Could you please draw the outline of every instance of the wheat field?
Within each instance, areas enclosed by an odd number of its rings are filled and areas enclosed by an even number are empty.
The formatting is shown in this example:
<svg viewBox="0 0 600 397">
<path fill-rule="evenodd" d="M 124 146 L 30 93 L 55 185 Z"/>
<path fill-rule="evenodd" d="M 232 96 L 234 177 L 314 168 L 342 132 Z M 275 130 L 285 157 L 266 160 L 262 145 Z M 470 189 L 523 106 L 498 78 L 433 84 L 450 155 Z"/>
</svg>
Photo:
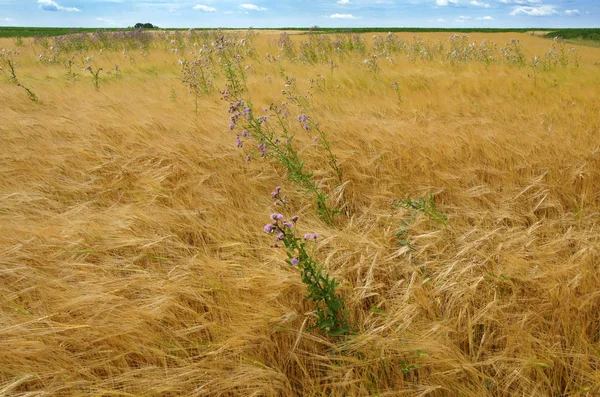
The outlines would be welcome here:
<svg viewBox="0 0 600 397">
<path fill-rule="evenodd" d="M 393 39 L 444 44 L 444 50 L 432 60 L 410 58 L 405 50 L 373 57 L 373 33 L 360 36 L 367 50 L 344 52 L 314 63 L 284 56 L 278 32 L 224 33 L 248 50 L 242 61 L 248 81 L 244 95 L 258 110 L 287 100 L 281 70 L 294 78 L 306 108 L 289 107 L 288 124 L 305 167 L 339 213 L 330 224 L 318 217 L 314 200 L 290 181 L 282 164 L 256 155 L 250 140 L 236 147 L 237 129 L 230 132 L 225 76 L 215 67 L 209 93 L 195 96 L 182 80 L 180 61 L 200 52 L 189 39 L 182 47 L 168 37 L 154 40 L 146 49 L 88 49 L 63 53 L 49 62 L 50 48 L 28 38 L 18 48 L 12 39 L 0 39 L 0 48 L 10 52 L 19 86 L 12 81 L 5 62 L 0 79 L 0 396 L 600 396 L 600 66 L 600 48 L 574 46 L 579 62 L 544 70 L 530 65 L 551 46 L 552 40 L 518 33 L 473 33 L 467 42 L 492 41 L 501 47 L 517 37 L 528 60 L 525 65 L 448 60 L 449 38 L 447 33 L 394 33 Z M 287 196 L 287 215 L 298 215 L 297 232 L 319 234 L 311 252 L 326 272 L 338 281 L 353 332 L 333 337 L 312 328 L 315 308 L 296 269 L 286 263 L 285 249 L 272 247 L 273 238 L 262 230 L 274 208 L 270 194 L 277 185 Z M 313 129 L 305 131 L 295 117 L 307 113 L 326 134 L 343 176 L 338 183 Z M 443 226 L 427 216 L 391 205 L 391 201 L 431 197 L 448 222 Z M 297 55 L 307 34 L 290 34 Z M 204 34 L 207 48 L 212 46 L 216 32 Z M 87 65 L 99 72 L 98 89 Z M 37 95 L 37 101 L 30 100 L 23 86 Z"/>
</svg>

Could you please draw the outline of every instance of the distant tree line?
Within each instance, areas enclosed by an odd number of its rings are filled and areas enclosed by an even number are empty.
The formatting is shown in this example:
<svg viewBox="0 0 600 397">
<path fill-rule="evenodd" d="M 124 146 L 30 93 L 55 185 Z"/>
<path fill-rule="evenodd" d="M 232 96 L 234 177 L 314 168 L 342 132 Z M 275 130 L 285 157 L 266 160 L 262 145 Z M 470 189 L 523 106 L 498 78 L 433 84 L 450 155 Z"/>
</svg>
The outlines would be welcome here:
<svg viewBox="0 0 600 397">
<path fill-rule="evenodd" d="M 134 26 L 135 29 L 154 29 L 159 27 L 149 23 L 136 23 Z"/>
</svg>

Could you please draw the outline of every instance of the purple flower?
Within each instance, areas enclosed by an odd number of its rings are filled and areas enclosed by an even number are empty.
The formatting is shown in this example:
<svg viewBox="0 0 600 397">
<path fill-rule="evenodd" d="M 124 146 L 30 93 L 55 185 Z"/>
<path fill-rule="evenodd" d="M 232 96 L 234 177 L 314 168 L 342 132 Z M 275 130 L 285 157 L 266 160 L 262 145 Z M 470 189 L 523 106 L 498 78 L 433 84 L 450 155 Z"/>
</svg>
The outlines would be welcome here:
<svg viewBox="0 0 600 397">
<path fill-rule="evenodd" d="M 261 151 L 262 155 L 262 157 L 266 157 L 267 152 L 267 148 L 265 144 L 266 143 L 259 143 L 261 144 L 257 145 L 258 149 Z"/>
<path fill-rule="evenodd" d="M 312 238 L 316 240 L 318 236 L 316 233 L 313 233 L 312 236 Z"/>
<path fill-rule="evenodd" d="M 299 261 L 298 258 L 292 258 L 291 260 L 291 264 L 293 265 L 297 265 Z"/>
<path fill-rule="evenodd" d="M 299 217 L 298 216 L 294 216 L 290 219 L 295 223 L 298 221 Z"/>
<path fill-rule="evenodd" d="M 229 126 L 229 129 L 232 130 L 235 128 L 235 124 L 233 123 L 232 122 Z"/>
<path fill-rule="evenodd" d="M 279 234 L 277 238 L 277 241 L 283 241 L 285 239 L 285 235 L 283 232 Z"/>
<path fill-rule="evenodd" d="M 293 223 L 291 222 L 285 222 L 283 223 L 284 227 L 291 228 L 293 227 Z"/>
<path fill-rule="evenodd" d="M 278 194 L 280 192 L 281 188 L 280 186 L 276 186 L 275 190 Z"/>
<path fill-rule="evenodd" d="M 304 239 L 305 241 L 309 240 L 312 236 L 310 233 L 308 233 L 304 235 Z"/>
<path fill-rule="evenodd" d="M 240 136 L 238 135 L 236 135 L 237 146 L 238 148 L 242 148 L 243 144 L 241 140 L 240 141 Z"/>
<path fill-rule="evenodd" d="M 277 220 L 283 220 L 283 218 L 284 218 L 282 214 L 277 214 Z"/>
<path fill-rule="evenodd" d="M 272 224 L 268 224 L 264 226 L 264 231 L 267 233 L 271 233 L 273 230 L 273 226 Z"/>
</svg>

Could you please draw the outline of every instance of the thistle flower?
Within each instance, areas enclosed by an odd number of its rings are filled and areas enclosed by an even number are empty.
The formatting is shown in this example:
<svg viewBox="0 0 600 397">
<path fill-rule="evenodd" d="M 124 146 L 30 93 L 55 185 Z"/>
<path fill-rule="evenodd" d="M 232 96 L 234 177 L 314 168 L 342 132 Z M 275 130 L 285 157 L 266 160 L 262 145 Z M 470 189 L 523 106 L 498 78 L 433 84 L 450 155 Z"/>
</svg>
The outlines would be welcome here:
<svg viewBox="0 0 600 397">
<path fill-rule="evenodd" d="M 306 241 L 311 240 L 309 239 L 313 236 L 309 233 L 308 233 L 304 235 L 304 240 Z"/>
<path fill-rule="evenodd" d="M 277 238 L 277 241 L 283 241 L 285 239 L 285 235 L 282 231 L 281 234 L 280 232 Z"/>
<path fill-rule="evenodd" d="M 271 233 L 273 230 L 273 226 L 272 224 L 268 224 L 264 226 L 264 231 L 267 233 Z"/>
<path fill-rule="evenodd" d="M 298 221 L 299 217 L 298 216 L 294 216 L 291 218 L 292 222 L 296 223 Z"/>
<path fill-rule="evenodd" d="M 299 261 L 299 259 L 297 258 L 292 258 L 291 260 L 291 264 L 293 265 L 297 265 Z"/>
</svg>

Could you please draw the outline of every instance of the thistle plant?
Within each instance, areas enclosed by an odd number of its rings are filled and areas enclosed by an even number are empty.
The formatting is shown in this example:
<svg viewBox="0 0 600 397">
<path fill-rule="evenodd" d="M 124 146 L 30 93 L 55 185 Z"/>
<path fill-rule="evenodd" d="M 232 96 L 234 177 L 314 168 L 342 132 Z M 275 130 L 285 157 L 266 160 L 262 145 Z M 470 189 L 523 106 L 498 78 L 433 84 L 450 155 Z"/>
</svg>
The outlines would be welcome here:
<svg viewBox="0 0 600 397">
<path fill-rule="evenodd" d="M 324 93 L 326 89 L 326 83 L 325 78 L 321 75 L 319 73 L 315 79 L 309 79 L 309 82 L 311 90 L 315 90 L 319 92 L 320 93 Z"/>
<path fill-rule="evenodd" d="M 65 67 L 66 71 L 66 75 L 68 80 L 75 78 L 75 75 L 72 70 L 74 63 L 75 54 L 70 57 L 64 59 L 63 62 L 63 66 Z"/>
<path fill-rule="evenodd" d="M 334 69 L 339 67 L 339 65 L 335 63 L 334 59 L 332 58 L 330 58 L 327 64 L 330 70 L 331 77 L 333 77 L 333 75 Z"/>
<path fill-rule="evenodd" d="M 241 134 L 236 134 L 236 144 L 238 148 L 244 149 L 244 143 L 249 141 L 254 143 L 247 152 L 246 161 L 250 161 L 254 157 L 258 156 L 271 159 L 285 168 L 287 179 L 295 184 L 306 194 L 314 198 L 317 205 L 317 213 L 328 224 L 333 224 L 334 216 L 340 212 L 331 208 L 328 203 L 328 196 L 314 180 L 314 174 L 306 170 L 304 161 L 300 158 L 300 154 L 293 145 L 294 135 L 289 129 L 287 103 L 283 102 L 280 106 L 273 105 L 262 108 L 263 115 L 257 115 L 251 102 L 241 99 L 246 90 L 244 71 L 230 61 L 225 61 L 223 71 L 228 81 L 226 89 L 221 92 L 223 98 L 230 101 L 229 113 L 231 118 L 229 128 L 232 132 L 237 127 L 242 129 Z M 308 119 L 303 126 L 305 130 L 309 128 Z"/>
<path fill-rule="evenodd" d="M 217 75 L 212 68 L 212 63 L 207 56 L 201 55 L 192 61 L 179 60 L 181 80 L 189 89 L 189 92 L 193 94 L 195 99 L 195 113 L 198 114 L 198 98 L 203 95 L 209 95 L 213 88 L 213 78 Z"/>
<path fill-rule="evenodd" d="M 402 93 L 400 87 L 400 82 L 396 81 L 391 84 L 391 86 L 392 88 L 396 94 L 398 104 L 401 105 L 403 101 L 402 97 Z"/>
<path fill-rule="evenodd" d="M 457 66 L 470 60 L 473 54 L 476 49 L 476 43 L 469 43 L 469 36 L 465 34 L 459 35 L 460 34 L 455 34 L 449 37 L 450 46 L 450 50 L 446 54 L 446 58 L 453 66 Z"/>
<path fill-rule="evenodd" d="M 98 68 L 95 72 L 91 66 L 88 66 L 85 70 L 89 71 L 92 76 L 92 80 L 95 88 L 97 90 L 99 90 L 99 85 L 100 79 L 99 75 L 100 73 L 103 69 L 102 68 Z"/>
<path fill-rule="evenodd" d="M 447 216 L 436 208 L 435 200 L 433 195 L 430 195 L 429 198 L 419 198 L 413 201 L 410 197 L 404 200 L 400 200 L 392 202 L 392 205 L 398 208 L 402 208 L 407 209 L 425 214 L 431 219 L 437 223 L 446 226 L 447 224 Z"/>
<path fill-rule="evenodd" d="M 19 87 L 24 89 L 29 99 L 33 102 L 38 102 L 38 98 L 36 94 L 27 87 L 21 84 L 16 75 L 15 66 L 15 62 L 7 56 L 11 54 L 7 50 L 3 50 L 0 54 L 0 65 L 5 65 L 8 69 L 9 78 L 12 83 Z M 0 71 L 4 71 L 3 66 L 0 66 Z"/>
<path fill-rule="evenodd" d="M 408 216 L 404 217 L 401 222 L 402 224 L 397 233 L 396 232 L 397 241 L 400 245 L 405 246 L 414 251 L 413 245 L 408 241 L 409 226 L 412 221 L 421 213 L 429 217 L 430 219 L 439 224 L 445 226 L 447 225 L 447 216 L 436 208 L 434 196 L 430 194 L 429 198 L 419 198 L 413 201 L 410 197 L 404 200 L 392 201 L 392 206 L 409 210 Z"/>
<path fill-rule="evenodd" d="M 277 41 L 277 45 L 282 52 L 285 57 L 291 60 L 293 60 L 296 56 L 295 52 L 295 48 L 290 36 L 285 32 L 283 32 Z"/>
<path fill-rule="evenodd" d="M 370 73 L 372 73 L 374 78 L 376 78 L 380 70 L 380 68 L 377 61 L 377 56 L 378 55 L 374 54 L 368 58 L 363 61 L 363 65 L 368 69 Z"/>
<path fill-rule="evenodd" d="M 312 130 L 316 131 L 320 135 L 316 141 L 326 152 L 328 159 L 328 164 L 336 176 L 337 181 L 341 186 L 343 183 L 342 172 L 338 165 L 337 158 L 333 153 L 329 141 L 325 132 L 320 127 L 319 123 L 314 121 L 311 117 L 304 114 L 300 114 L 297 119 L 301 124 L 303 129 L 307 131 Z M 284 80 L 284 84 L 286 89 L 282 91 L 288 101 L 290 101 L 296 105 L 299 109 L 303 113 L 310 109 L 310 103 L 307 96 L 301 96 L 296 85 L 296 78 L 286 75 L 284 70 L 281 68 L 280 73 Z M 323 87 L 324 85 L 324 78 L 320 76 L 323 81 Z"/>
<path fill-rule="evenodd" d="M 524 66 L 526 63 L 526 58 L 523 52 L 522 45 L 518 39 L 512 39 L 506 46 L 501 49 L 502 56 L 505 62 L 511 65 L 520 66 Z"/>
<path fill-rule="evenodd" d="M 479 46 L 475 54 L 475 57 L 478 61 L 483 62 L 486 67 L 487 67 L 491 64 L 496 61 L 497 57 L 496 53 L 497 51 L 497 45 L 494 43 L 487 40 L 483 40 Z"/>
<path fill-rule="evenodd" d="M 340 284 L 337 280 L 324 273 L 323 268 L 314 258 L 309 251 L 309 244 L 316 241 L 318 237 L 316 233 L 307 233 L 301 238 L 296 235 L 296 225 L 298 221 L 298 216 L 292 216 L 288 221 L 281 213 L 273 213 L 270 217 L 270 222 L 264 226 L 264 232 L 275 236 L 274 247 L 278 247 L 282 243 L 287 255 L 286 263 L 298 269 L 301 274 L 302 281 L 306 286 L 308 293 L 305 298 L 315 303 L 316 309 L 316 316 L 315 325 L 310 329 L 317 329 L 329 335 L 342 335 L 347 334 L 351 331 L 347 321 L 348 313 L 344 305 L 344 300 L 338 296 L 335 290 Z M 279 186 L 270 194 L 276 205 L 285 205 L 285 198 L 281 196 L 281 188 Z"/>
</svg>

